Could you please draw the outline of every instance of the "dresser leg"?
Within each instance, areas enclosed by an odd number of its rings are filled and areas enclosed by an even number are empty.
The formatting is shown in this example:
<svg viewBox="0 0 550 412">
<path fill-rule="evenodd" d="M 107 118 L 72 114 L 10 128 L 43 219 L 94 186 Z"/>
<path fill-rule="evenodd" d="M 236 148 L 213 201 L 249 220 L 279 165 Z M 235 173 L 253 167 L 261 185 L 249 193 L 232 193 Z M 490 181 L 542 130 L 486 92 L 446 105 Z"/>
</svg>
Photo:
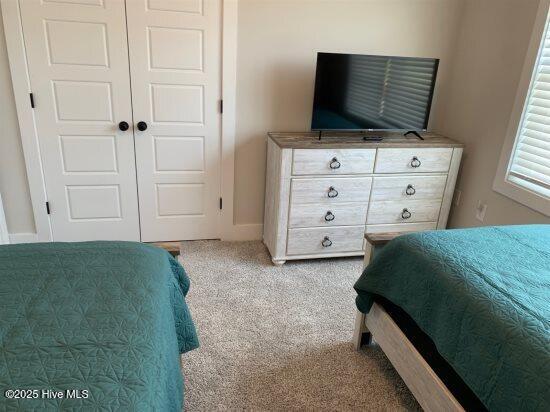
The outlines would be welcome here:
<svg viewBox="0 0 550 412">
<path fill-rule="evenodd" d="M 282 260 L 272 259 L 272 263 L 276 266 L 282 266 L 286 261 L 287 260 Z"/>
</svg>

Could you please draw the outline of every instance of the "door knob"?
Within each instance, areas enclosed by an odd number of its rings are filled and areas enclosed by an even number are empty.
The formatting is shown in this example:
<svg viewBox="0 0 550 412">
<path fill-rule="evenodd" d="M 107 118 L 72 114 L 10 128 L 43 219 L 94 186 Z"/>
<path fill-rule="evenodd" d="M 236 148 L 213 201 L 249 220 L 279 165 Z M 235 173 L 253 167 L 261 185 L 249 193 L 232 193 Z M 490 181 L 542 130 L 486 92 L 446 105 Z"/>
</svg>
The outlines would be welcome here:
<svg viewBox="0 0 550 412">
<path fill-rule="evenodd" d="M 141 121 L 137 123 L 137 127 L 139 131 L 144 131 L 146 130 L 148 126 L 146 122 L 142 121 Z"/>
<path fill-rule="evenodd" d="M 129 128 L 129 124 L 125 121 L 121 121 L 118 125 L 119 129 L 122 131 L 127 131 Z"/>
</svg>

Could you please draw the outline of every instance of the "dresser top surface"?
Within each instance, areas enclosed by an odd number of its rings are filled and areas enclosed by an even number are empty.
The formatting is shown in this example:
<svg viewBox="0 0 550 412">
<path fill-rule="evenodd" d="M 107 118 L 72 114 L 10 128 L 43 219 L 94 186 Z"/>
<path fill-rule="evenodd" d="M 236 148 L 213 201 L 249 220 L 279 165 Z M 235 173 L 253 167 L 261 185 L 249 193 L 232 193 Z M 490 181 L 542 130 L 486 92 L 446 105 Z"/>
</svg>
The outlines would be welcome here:
<svg viewBox="0 0 550 412">
<path fill-rule="evenodd" d="M 424 139 L 424 141 L 413 135 L 405 136 L 400 132 L 387 132 L 380 131 L 376 132 L 353 133 L 347 132 L 323 132 L 322 138 L 319 141 L 319 132 L 269 132 L 268 135 L 280 148 L 303 149 L 325 149 L 330 148 L 334 149 L 357 148 L 409 148 L 436 147 L 440 148 L 447 147 L 463 147 L 463 144 L 446 137 L 434 133 L 426 132 L 419 132 Z M 381 136 L 384 140 L 373 142 L 364 141 L 363 137 L 364 136 Z"/>
</svg>

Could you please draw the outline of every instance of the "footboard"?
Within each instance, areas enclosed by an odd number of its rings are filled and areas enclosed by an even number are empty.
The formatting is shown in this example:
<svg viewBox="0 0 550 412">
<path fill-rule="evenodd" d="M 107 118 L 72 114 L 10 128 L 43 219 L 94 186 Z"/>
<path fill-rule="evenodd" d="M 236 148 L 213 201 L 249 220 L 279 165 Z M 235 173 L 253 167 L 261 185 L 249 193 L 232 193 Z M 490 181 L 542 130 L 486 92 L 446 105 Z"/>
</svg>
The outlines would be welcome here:
<svg viewBox="0 0 550 412">
<path fill-rule="evenodd" d="M 375 302 L 366 317 L 362 331 L 368 331 L 384 352 L 407 386 L 425 411 L 465 411 L 460 404 L 412 344 L 385 310 Z M 356 323 L 356 333 L 360 333 L 357 329 Z"/>
</svg>

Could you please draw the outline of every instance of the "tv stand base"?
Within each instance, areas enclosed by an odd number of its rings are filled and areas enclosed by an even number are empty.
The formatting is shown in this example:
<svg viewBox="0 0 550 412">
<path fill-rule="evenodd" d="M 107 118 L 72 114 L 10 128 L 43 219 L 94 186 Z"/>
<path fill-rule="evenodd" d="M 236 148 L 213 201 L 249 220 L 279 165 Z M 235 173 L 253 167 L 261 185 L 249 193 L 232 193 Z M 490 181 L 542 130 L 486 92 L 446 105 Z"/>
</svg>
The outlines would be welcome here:
<svg viewBox="0 0 550 412">
<path fill-rule="evenodd" d="M 409 135 L 410 134 L 412 134 L 419 138 L 420 140 L 424 140 L 424 138 L 416 131 L 407 131 L 404 135 L 405 137 Z"/>
</svg>

